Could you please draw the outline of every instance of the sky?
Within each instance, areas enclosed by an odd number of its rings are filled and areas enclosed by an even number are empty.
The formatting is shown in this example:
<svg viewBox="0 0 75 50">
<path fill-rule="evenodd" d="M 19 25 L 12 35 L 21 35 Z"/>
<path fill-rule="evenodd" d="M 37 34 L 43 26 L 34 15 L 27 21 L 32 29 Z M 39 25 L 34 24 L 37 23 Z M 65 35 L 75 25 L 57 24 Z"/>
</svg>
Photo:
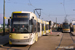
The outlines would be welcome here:
<svg viewBox="0 0 75 50">
<path fill-rule="evenodd" d="M 51 21 L 50 20 L 54 22 L 56 22 L 56 17 L 57 19 L 57 23 L 61 23 L 64 22 L 65 16 L 67 18 L 70 23 L 72 20 L 75 20 L 75 16 L 74 18 L 75 14 L 75 0 L 5 0 L 5 15 L 6 17 L 10 17 L 13 11 L 28 11 L 33 12 L 33 10 L 37 8 L 41 8 L 42 10 L 41 11 L 41 15 L 40 19 L 47 21 Z M 3 0 L 0 0 L 0 24 L 4 23 L 3 22 Z M 7 18 L 5 22 L 7 23 Z M 37 13 L 35 13 L 37 16 L 38 17 Z M 38 10 L 38 12 L 39 12 L 39 11 Z"/>
</svg>

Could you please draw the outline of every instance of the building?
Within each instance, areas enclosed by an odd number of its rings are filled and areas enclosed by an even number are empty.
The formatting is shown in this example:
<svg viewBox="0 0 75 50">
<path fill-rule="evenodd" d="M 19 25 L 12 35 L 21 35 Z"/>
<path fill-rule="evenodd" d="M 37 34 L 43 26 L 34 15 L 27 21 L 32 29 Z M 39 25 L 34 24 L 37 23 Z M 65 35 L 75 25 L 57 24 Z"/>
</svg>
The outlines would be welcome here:
<svg viewBox="0 0 75 50">
<path fill-rule="evenodd" d="M 3 28 L 3 24 L 0 24 L 0 28 Z M 7 24 L 5 24 L 5 28 L 7 28 Z"/>
</svg>

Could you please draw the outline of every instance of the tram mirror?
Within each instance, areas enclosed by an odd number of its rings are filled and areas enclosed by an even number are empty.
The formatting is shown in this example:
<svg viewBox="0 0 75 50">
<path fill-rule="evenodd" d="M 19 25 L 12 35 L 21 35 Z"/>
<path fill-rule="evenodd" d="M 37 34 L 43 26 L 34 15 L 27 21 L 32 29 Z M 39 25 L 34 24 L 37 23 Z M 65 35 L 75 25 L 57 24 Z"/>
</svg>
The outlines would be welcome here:
<svg viewBox="0 0 75 50">
<path fill-rule="evenodd" d="M 34 17 L 31 18 L 34 19 Z"/>
<path fill-rule="evenodd" d="M 10 18 L 11 20 L 11 17 Z"/>
</svg>

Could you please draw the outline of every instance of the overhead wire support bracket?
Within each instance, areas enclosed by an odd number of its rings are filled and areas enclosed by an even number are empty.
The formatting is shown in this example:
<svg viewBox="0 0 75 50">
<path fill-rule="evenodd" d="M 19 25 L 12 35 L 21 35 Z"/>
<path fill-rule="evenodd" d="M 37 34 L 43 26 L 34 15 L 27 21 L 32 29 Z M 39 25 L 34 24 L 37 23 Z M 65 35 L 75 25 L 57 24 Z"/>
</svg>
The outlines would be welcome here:
<svg viewBox="0 0 75 50">
<path fill-rule="evenodd" d="M 39 16 L 40 19 L 41 14 L 41 10 L 43 9 L 38 8 L 36 9 L 34 9 L 34 14 L 35 12 L 36 11 Z M 39 14 L 37 10 L 40 10 L 40 12 Z"/>
</svg>

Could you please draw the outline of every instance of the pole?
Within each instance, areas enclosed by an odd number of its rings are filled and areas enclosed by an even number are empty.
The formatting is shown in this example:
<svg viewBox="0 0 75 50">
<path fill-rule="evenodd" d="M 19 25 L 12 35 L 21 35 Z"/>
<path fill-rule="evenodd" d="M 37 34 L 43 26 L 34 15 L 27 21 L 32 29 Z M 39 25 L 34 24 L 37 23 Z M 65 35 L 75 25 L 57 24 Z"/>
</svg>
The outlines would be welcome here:
<svg viewBox="0 0 75 50">
<path fill-rule="evenodd" d="M 56 25 L 57 23 L 57 16 L 56 18 Z"/>
<path fill-rule="evenodd" d="M 56 18 L 56 28 L 57 26 L 57 16 Z"/>
<path fill-rule="evenodd" d="M 3 37 L 5 34 L 5 18 L 4 20 L 5 14 L 5 0 L 4 0 L 3 7 Z"/>
</svg>

